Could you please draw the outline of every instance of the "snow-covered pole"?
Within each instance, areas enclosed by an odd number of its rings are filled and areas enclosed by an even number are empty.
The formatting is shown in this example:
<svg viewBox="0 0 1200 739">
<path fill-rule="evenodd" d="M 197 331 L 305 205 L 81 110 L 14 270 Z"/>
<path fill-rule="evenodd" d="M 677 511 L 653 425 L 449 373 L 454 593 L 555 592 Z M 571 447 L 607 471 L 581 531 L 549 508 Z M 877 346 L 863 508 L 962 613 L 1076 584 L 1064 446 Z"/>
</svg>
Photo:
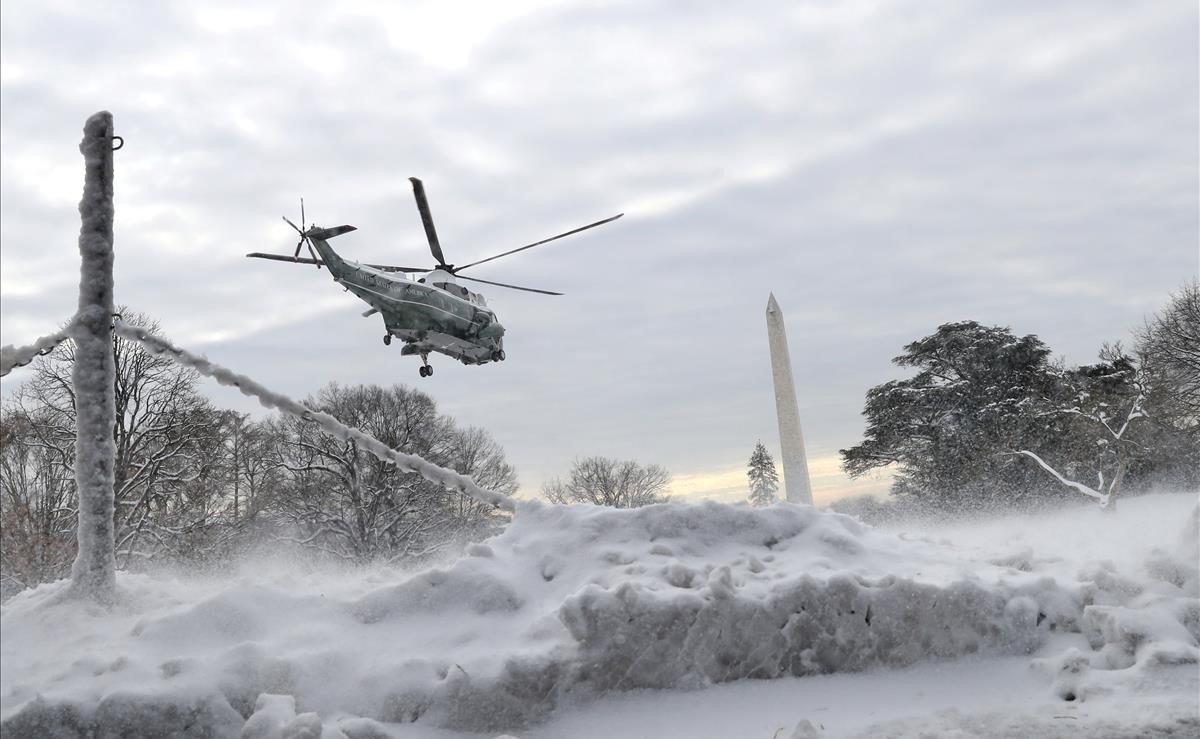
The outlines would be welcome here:
<svg viewBox="0 0 1200 739">
<path fill-rule="evenodd" d="M 115 595 L 114 514 L 115 418 L 115 366 L 112 324 L 114 309 L 113 286 L 113 122 L 111 113 L 104 111 L 92 115 L 86 122 L 80 149 L 85 159 L 85 185 L 79 208 L 82 223 L 79 240 L 81 271 L 78 311 L 70 330 L 76 348 L 72 376 L 76 401 L 77 425 L 75 472 L 79 504 L 77 529 L 78 553 L 72 568 L 71 594 L 109 603 Z"/>
</svg>

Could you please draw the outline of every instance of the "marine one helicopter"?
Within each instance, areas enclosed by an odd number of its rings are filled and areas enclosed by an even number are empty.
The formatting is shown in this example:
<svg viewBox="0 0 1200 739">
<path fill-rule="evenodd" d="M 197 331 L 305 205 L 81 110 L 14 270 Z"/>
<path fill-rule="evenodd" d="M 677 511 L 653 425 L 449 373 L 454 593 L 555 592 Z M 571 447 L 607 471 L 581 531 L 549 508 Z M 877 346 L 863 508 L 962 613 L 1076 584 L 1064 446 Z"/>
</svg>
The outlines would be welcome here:
<svg viewBox="0 0 1200 739">
<path fill-rule="evenodd" d="M 503 337 L 505 330 L 482 296 L 458 284 L 458 279 L 547 295 L 563 294 L 460 275 L 463 270 L 614 221 L 623 213 L 530 244 L 461 266 L 446 263 L 436 232 L 422 181 L 410 178 L 431 253 L 437 266 L 425 268 L 360 263 L 343 258 L 330 247 L 328 240 L 357 229 L 349 225 L 326 228 L 304 226 L 304 206 L 301 198 L 301 227 L 283 218 L 300 236 L 293 256 L 254 252 L 248 257 L 327 267 L 334 280 L 366 302 L 371 308 L 362 314 L 365 318 L 379 312 L 385 324 L 384 343 L 390 345 L 394 337 L 404 342 L 401 355 L 419 355 L 423 361 L 418 373 L 424 378 L 434 373 L 427 356 L 433 352 L 443 353 L 468 365 L 504 361 Z M 300 249 L 307 245 L 311 258 L 300 258 Z M 407 275 L 422 273 L 421 277 L 414 279 Z"/>
</svg>

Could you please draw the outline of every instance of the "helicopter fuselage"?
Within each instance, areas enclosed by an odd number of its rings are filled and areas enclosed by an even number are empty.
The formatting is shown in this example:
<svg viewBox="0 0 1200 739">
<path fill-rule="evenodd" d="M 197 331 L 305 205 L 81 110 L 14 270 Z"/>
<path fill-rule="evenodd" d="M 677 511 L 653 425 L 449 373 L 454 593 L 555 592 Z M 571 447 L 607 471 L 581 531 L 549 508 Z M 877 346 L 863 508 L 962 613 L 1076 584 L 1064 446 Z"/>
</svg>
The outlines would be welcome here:
<svg viewBox="0 0 1200 739">
<path fill-rule="evenodd" d="M 309 233 L 312 243 L 336 282 L 372 307 L 364 316 L 377 311 L 382 317 L 386 328 L 385 342 L 390 343 L 392 336 L 405 343 L 400 354 L 425 356 L 434 352 L 447 355 L 469 365 L 498 361 L 504 357 L 502 340 L 505 330 L 481 296 L 456 283 L 448 272 L 435 269 L 419 280 L 412 280 L 399 273 L 389 273 L 343 258 L 334 251 L 327 241 L 336 229 L 313 229 Z"/>
</svg>

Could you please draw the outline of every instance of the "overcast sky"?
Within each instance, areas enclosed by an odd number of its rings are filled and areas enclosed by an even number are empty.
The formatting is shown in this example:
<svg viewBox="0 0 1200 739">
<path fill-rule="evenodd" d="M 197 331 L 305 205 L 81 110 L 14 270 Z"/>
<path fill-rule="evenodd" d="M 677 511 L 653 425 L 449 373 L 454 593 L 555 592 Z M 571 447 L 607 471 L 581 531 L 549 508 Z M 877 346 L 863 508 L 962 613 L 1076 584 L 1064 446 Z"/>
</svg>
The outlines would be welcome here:
<svg viewBox="0 0 1200 739">
<path fill-rule="evenodd" d="M 885 479 L 850 482 L 838 472 L 837 451 L 861 440 L 864 391 L 899 374 L 889 359 L 946 321 L 970 319 L 1037 334 L 1070 363 L 1090 362 L 1102 342 L 1121 339 L 1198 270 L 1198 20 L 1195 0 L 1131 2 L 544 2 L 296 3 L 7 2 L 0 5 L 0 285 L 3 343 L 27 343 L 70 317 L 77 301 L 81 126 L 92 111 L 110 109 L 126 147 L 116 154 L 116 295 L 119 302 L 153 315 L 172 339 L 280 391 L 303 397 L 328 382 L 415 385 L 461 422 L 485 427 L 503 444 L 529 495 L 578 456 L 600 454 L 662 464 L 676 475 L 676 493 L 696 497 L 744 497 L 746 460 L 758 438 L 779 455 L 764 314 L 772 290 L 785 314 L 817 502 L 885 487 Z M 420 379 L 416 360 L 382 345 L 382 320 L 317 269 L 244 259 L 247 251 L 291 251 L 295 235 L 278 216 L 295 218 L 303 195 L 311 222 L 359 227 L 333 244 L 351 259 L 419 265 L 431 262 L 406 177 L 423 177 L 448 262 L 466 263 L 624 210 L 619 222 L 472 270 L 474 276 L 562 291 L 564 298 L 485 289 L 507 332 L 505 363 L 472 368 L 435 356 L 436 376 Z M 252 411 L 249 400 L 207 384 L 217 404 Z"/>
</svg>

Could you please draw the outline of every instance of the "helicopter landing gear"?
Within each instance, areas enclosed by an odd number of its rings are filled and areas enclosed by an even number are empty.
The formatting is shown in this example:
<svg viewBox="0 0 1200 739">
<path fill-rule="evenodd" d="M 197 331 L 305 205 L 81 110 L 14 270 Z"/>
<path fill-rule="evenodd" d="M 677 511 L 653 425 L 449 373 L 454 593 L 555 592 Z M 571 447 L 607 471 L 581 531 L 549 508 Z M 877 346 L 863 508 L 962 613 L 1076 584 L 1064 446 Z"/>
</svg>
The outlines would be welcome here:
<svg viewBox="0 0 1200 739">
<path fill-rule="evenodd" d="M 429 365 L 426 356 L 422 355 L 422 359 L 423 365 L 419 369 L 419 373 L 421 377 L 428 377 L 433 375 L 433 367 Z"/>
<path fill-rule="evenodd" d="M 491 357 L 492 361 L 504 361 L 505 357 L 505 352 L 502 350 L 497 350 L 492 352 Z"/>
<path fill-rule="evenodd" d="M 385 335 L 383 338 L 383 343 L 386 345 L 390 345 L 392 340 L 392 337 L 390 333 Z"/>
</svg>

